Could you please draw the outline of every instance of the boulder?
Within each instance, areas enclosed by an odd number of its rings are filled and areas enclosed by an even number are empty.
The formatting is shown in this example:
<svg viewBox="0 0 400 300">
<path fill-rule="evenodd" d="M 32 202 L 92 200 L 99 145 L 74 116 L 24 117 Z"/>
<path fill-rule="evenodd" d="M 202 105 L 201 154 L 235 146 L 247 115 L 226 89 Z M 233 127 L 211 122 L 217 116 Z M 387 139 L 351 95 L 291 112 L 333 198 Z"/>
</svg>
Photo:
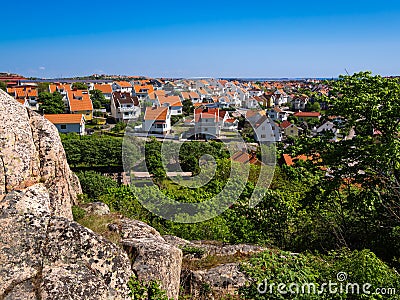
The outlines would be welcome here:
<svg viewBox="0 0 400 300">
<path fill-rule="evenodd" d="M 0 235 L 0 299 L 30 299 L 34 298 L 47 299 L 129 299 L 126 284 L 131 274 L 130 262 L 125 252 L 115 245 L 78 224 L 65 218 L 52 216 L 50 212 L 50 197 L 43 184 L 36 184 L 24 190 L 11 192 L 7 194 L 1 203 L 0 226 L 1 230 Z"/>
<path fill-rule="evenodd" d="M 70 170 L 58 132 L 54 125 L 38 114 L 24 107 L 0 89 L 0 202 L 6 194 L 14 190 L 21 190 L 38 183 L 43 183 L 47 190 L 50 198 L 50 207 L 52 215 L 64 217 L 72 220 L 71 206 L 76 203 L 77 195 L 81 193 L 79 182 L 76 177 Z"/>
<path fill-rule="evenodd" d="M 232 295 L 237 295 L 239 287 L 245 286 L 248 281 L 247 277 L 240 270 L 239 263 L 228 263 L 230 264 L 225 264 L 206 270 L 199 270 L 195 271 L 191 270 L 184 270 L 181 276 L 181 280 L 186 292 L 197 298 L 206 299 L 212 299 L 217 298 L 218 300 L 221 296 Z"/>
<path fill-rule="evenodd" d="M 94 203 L 89 203 L 81 205 L 80 206 L 87 214 L 102 215 L 106 215 L 110 214 L 110 209 L 107 204 L 100 202 L 92 202 Z"/>
<path fill-rule="evenodd" d="M 178 299 L 180 284 L 180 278 L 182 259 L 182 251 L 178 248 L 166 242 L 160 234 L 152 227 L 142 222 L 133 220 L 123 219 L 121 222 L 121 233 L 122 239 L 121 243 L 124 249 L 128 254 L 132 262 L 132 268 L 139 280 L 143 280 L 147 282 L 152 281 L 159 281 L 161 288 L 165 289 L 169 298 Z"/>
</svg>

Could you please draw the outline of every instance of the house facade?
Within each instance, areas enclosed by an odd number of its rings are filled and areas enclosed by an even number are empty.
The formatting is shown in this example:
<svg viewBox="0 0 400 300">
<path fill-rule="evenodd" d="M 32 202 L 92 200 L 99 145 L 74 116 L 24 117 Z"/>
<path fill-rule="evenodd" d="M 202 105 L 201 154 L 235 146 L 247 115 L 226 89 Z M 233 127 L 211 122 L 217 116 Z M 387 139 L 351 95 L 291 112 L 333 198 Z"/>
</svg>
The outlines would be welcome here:
<svg viewBox="0 0 400 300">
<path fill-rule="evenodd" d="M 145 113 L 143 124 L 143 130 L 148 133 L 160 134 L 164 135 L 170 133 L 171 129 L 171 115 L 169 107 L 147 107 Z"/>
<path fill-rule="evenodd" d="M 57 130 L 61 133 L 77 133 L 81 135 L 85 135 L 85 118 L 83 114 L 47 114 L 49 115 L 44 115 L 44 117 L 56 126 Z"/>
<path fill-rule="evenodd" d="M 129 93 L 125 92 L 126 93 L 120 92 L 113 92 L 112 94 L 111 109 L 111 113 L 112 117 L 118 121 L 125 122 L 132 120 L 138 119 L 140 115 L 141 111 L 139 101 L 137 97 L 133 96 Z"/>
</svg>

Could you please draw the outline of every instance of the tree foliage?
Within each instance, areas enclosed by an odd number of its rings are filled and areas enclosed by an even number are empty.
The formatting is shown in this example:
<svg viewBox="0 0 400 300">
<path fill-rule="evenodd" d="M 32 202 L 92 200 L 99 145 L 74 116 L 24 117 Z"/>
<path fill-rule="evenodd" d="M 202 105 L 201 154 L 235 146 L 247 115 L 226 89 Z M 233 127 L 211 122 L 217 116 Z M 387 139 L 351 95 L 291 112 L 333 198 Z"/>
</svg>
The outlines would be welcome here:
<svg viewBox="0 0 400 300">
<path fill-rule="evenodd" d="M 74 82 L 71 87 L 73 88 L 71 89 L 80 90 L 87 90 L 88 88 L 88 87 L 85 83 L 81 82 Z"/>
<path fill-rule="evenodd" d="M 105 106 L 105 105 L 109 104 L 110 101 L 106 99 L 102 92 L 99 90 L 92 90 L 88 93 L 90 93 L 90 98 L 93 104 L 93 108 L 98 109 Z"/>
<path fill-rule="evenodd" d="M 43 110 L 45 114 L 61 114 L 65 112 L 65 104 L 64 104 L 62 95 L 58 92 L 56 91 L 52 93 L 47 92 L 43 92 L 39 93 L 39 110 L 43 112 Z"/>
</svg>

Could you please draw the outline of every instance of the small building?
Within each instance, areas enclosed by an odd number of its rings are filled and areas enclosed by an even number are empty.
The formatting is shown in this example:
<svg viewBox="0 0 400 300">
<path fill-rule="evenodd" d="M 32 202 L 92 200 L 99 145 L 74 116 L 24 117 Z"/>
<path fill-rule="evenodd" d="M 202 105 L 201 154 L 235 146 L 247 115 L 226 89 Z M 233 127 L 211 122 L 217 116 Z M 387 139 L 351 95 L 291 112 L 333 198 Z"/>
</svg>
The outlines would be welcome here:
<svg viewBox="0 0 400 300">
<path fill-rule="evenodd" d="M 257 142 L 270 144 L 272 143 L 279 142 L 282 140 L 282 136 L 279 125 L 267 116 L 261 116 L 256 122 L 253 126 L 255 133 L 255 139 Z"/>
<path fill-rule="evenodd" d="M 104 95 L 105 99 L 110 100 L 111 100 L 112 94 L 112 86 L 109 84 L 94 84 L 94 90 L 99 90 Z"/>
<path fill-rule="evenodd" d="M 299 121 L 315 120 L 319 120 L 321 118 L 321 114 L 318 112 L 304 112 L 300 111 L 295 113 L 294 116 L 298 118 Z"/>
<path fill-rule="evenodd" d="M 170 109 L 171 115 L 182 115 L 183 113 L 183 106 L 180 97 L 178 96 L 159 95 L 158 97 L 157 95 L 156 105 L 159 106 L 169 107 Z"/>
<path fill-rule="evenodd" d="M 166 134 L 170 133 L 171 129 L 171 115 L 169 107 L 147 107 L 145 112 L 143 124 L 143 130 L 150 134 L 152 133 L 157 134 Z"/>
<path fill-rule="evenodd" d="M 299 135 L 299 131 L 301 130 L 303 130 L 290 122 L 286 120 L 280 124 L 281 129 L 286 137 L 298 137 Z"/>
<path fill-rule="evenodd" d="M 112 89 L 113 91 L 124 92 L 132 93 L 133 87 L 129 82 L 125 81 L 116 81 L 118 82 L 113 82 L 112 87 Z"/>
<path fill-rule="evenodd" d="M 288 113 L 279 108 L 280 107 L 275 106 L 275 107 L 268 110 L 268 114 L 270 118 L 274 121 L 278 121 L 282 122 L 288 119 Z"/>
<path fill-rule="evenodd" d="M 67 99 L 68 103 L 69 111 L 72 114 L 84 114 L 85 116 L 85 120 L 87 121 L 91 121 L 93 116 L 93 107 L 92 102 L 89 95 L 89 91 L 87 90 L 69 90 L 71 91 L 67 91 Z"/>
<path fill-rule="evenodd" d="M 85 118 L 83 114 L 46 114 L 48 115 L 44 115 L 44 117 L 56 126 L 57 130 L 61 133 L 77 133 L 81 135 L 85 135 Z"/>
<path fill-rule="evenodd" d="M 129 93 L 125 92 L 113 92 L 112 94 L 111 109 L 111 113 L 112 117 L 119 121 L 123 122 L 127 122 L 131 120 L 138 119 L 141 113 L 139 101 L 137 97 L 133 96 Z"/>
</svg>

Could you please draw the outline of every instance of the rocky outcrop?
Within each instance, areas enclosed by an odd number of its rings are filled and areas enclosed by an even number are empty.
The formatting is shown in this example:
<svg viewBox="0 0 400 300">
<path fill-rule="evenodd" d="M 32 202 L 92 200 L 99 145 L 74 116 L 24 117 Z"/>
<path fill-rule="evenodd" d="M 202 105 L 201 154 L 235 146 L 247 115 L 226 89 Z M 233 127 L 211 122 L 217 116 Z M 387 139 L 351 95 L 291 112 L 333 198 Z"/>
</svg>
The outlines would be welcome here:
<svg viewBox="0 0 400 300">
<path fill-rule="evenodd" d="M 108 206 L 104 203 L 100 202 L 92 202 L 94 203 L 89 203 L 81 205 L 80 206 L 87 214 L 100 215 L 105 215 L 110 214 L 110 210 Z"/>
<path fill-rule="evenodd" d="M 160 234 L 153 228 L 142 222 L 133 220 L 123 219 L 120 226 L 121 234 L 122 238 L 121 243 L 124 249 L 128 254 L 132 262 L 132 269 L 138 277 L 138 279 L 147 282 L 155 280 L 159 282 L 161 287 L 166 290 L 168 298 L 178 299 L 180 283 L 180 277 L 182 261 L 182 251 L 166 242 Z"/>
<path fill-rule="evenodd" d="M 70 170 L 67 162 L 65 153 L 55 126 L 41 116 L 17 103 L 14 99 L 0 89 L 0 201 L 4 198 L 7 193 L 16 190 L 22 190 L 38 183 L 43 183 L 47 190 L 50 198 L 50 211 L 53 216 L 61 216 L 72 220 L 71 205 L 76 202 L 77 195 L 81 193 L 79 182 L 75 176 Z"/>
<path fill-rule="evenodd" d="M 7 194 L 0 203 L 1 212 L 0 217 L 0 284 L 0 299 L 128 299 L 128 292 L 126 284 L 131 274 L 130 262 L 126 254 L 118 247 L 84 227 L 68 219 L 51 215 L 51 198 L 44 184 L 38 183 L 20 191 L 13 191 Z"/>
<path fill-rule="evenodd" d="M 182 273 L 182 285 L 190 294 L 198 299 L 209 299 L 220 298 L 221 296 L 232 295 L 237 295 L 238 289 L 243 286 L 248 282 L 248 278 L 240 270 L 239 263 L 232 263 L 228 264 L 224 264 L 207 270 L 199 270 L 195 271 L 189 270 L 184 270 Z"/>
<path fill-rule="evenodd" d="M 41 116 L 25 108 L 0 90 L 0 274 L 0 299 L 129 299 L 128 294 L 127 282 L 132 273 L 128 256 L 122 249 L 73 221 L 71 207 L 81 192 L 79 181 L 71 172 L 56 128 Z"/>
</svg>

